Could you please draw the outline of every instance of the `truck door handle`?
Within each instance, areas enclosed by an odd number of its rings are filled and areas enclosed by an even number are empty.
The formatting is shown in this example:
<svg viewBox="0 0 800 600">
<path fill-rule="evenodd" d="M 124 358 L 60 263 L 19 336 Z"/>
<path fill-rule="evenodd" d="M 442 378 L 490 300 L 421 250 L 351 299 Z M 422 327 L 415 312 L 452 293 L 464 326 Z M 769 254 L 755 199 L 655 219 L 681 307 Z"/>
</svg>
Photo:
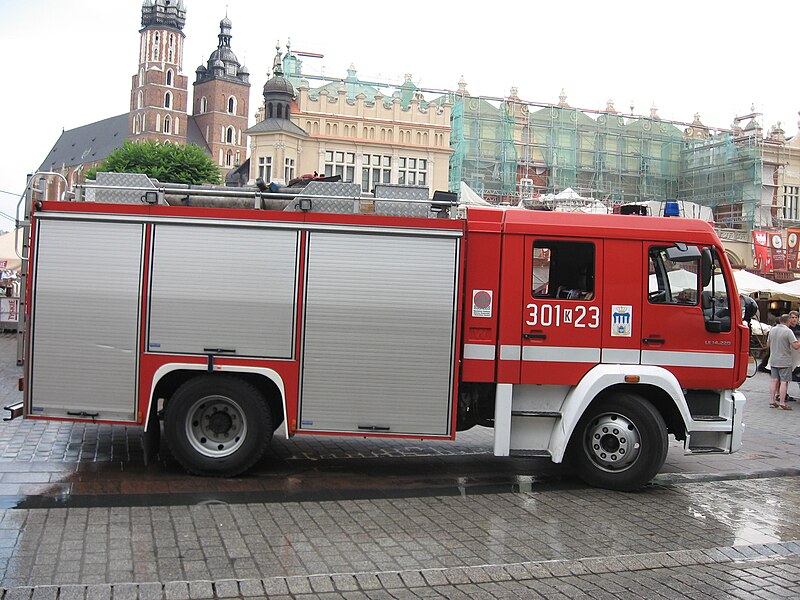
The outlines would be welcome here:
<svg viewBox="0 0 800 600">
<path fill-rule="evenodd" d="M 665 340 L 662 338 L 643 338 L 643 343 L 648 344 L 664 344 Z"/>
<path fill-rule="evenodd" d="M 524 333 L 523 336 L 524 339 L 546 339 L 546 334 L 542 333 Z"/>
</svg>

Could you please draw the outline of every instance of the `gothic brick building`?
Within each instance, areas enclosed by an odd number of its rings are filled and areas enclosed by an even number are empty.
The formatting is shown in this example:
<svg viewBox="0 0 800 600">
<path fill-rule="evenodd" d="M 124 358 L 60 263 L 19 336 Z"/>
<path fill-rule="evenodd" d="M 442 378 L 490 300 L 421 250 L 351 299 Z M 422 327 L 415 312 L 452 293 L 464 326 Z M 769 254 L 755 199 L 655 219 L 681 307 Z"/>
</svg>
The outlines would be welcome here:
<svg viewBox="0 0 800 600">
<path fill-rule="evenodd" d="M 38 170 L 62 173 L 71 185 L 82 182 L 85 172 L 98 164 L 127 140 L 155 139 L 164 142 L 184 144 L 192 143 L 204 148 L 225 173 L 231 172 L 245 160 L 247 144 L 245 136 L 249 106 L 249 72 L 237 59 L 231 48 L 231 22 L 226 16 L 220 23 L 218 47 L 211 54 L 207 64 L 196 69 L 192 115 L 188 114 L 187 108 L 189 104 L 188 77 L 183 73 L 184 27 L 186 20 L 185 0 L 142 0 L 138 70 L 132 77 L 130 108 L 129 112 L 63 132 Z"/>
</svg>

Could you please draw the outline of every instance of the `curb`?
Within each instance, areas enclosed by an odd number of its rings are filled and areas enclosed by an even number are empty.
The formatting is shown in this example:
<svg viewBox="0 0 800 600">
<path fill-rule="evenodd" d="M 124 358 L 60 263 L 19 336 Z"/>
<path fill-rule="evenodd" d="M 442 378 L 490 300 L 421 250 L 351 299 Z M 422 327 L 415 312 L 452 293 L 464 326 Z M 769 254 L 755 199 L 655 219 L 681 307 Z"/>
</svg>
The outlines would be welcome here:
<svg viewBox="0 0 800 600">
<path fill-rule="evenodd" d="M 708 482 L 774 478 L 785 477 L 795 477 L 800 476 L 800 468 L 784 467 L 772 469 L 744 472 L 710 473 L 666 473 L 658 474 L 649 485 L 669 485 L 693 483 L 703 483 Z"/>
</svg>

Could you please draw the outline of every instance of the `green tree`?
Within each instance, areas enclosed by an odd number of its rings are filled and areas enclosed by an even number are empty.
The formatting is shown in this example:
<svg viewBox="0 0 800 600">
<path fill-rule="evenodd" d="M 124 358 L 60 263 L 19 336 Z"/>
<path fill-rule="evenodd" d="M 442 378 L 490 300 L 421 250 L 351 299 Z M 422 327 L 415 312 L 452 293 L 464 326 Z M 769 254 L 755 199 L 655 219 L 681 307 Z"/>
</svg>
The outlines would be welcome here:
<svg viewBox="0 0 800 600">
<path fill-rule="evenodd" d="M 221 171 L 201 147 L 192 144 L 184 145 L 163 143 L 152 139 L 139 142 L 126 141 L 122 146 L 111 152 L 101 164 L 87 172 L 87 179 L 96 179 L 96 172 L 141 173 L 164 182 L 189 184 L 222 183 Z"/>
</svg>

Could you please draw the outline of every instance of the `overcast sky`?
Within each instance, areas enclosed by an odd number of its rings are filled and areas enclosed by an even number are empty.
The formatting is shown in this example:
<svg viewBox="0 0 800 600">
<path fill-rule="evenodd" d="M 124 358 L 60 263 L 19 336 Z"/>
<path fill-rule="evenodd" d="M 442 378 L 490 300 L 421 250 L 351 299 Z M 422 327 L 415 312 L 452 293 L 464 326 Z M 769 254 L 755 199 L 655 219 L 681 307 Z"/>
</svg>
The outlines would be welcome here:
<svg viewBox="0 0 800 600">
<path fill-rule="evenodd" d="M 599 1 L 581 0 L 458 3 L 450 2 L 389 3 L 354 1 L 267 2 L 248 0 L 185 0 L 187 12 L 184 72 L 192 83 L 195 70 L 216 47 L 220 21 L 227 13 L 232 22 L 232 49 L 251 72 L 250 125 L 279 40 L 283 49 L 288 37 L 294 50 L 323 53 L 324 59 L 304 59 L 303 72 L 344 78 L 349 64 L 354 64 L 361 79 L 402 83 L 405 72 L 422 88 L 455 89 L 462 74 L 472 95 L 505 96 L 514 85 L 523 101 L 555 103 L 563 87 L 571 106 L 602 110 L 610 98 L 618 111 L 648 115 L 654 102 L 662 118 L 690 123 L 697 111 L 706 125 L 727 128 L 735 116 L 748 114 L 754 104 L 765 128 L 781 120 L 787 135 L 796 135 L 800 97 L 797 28 L 800 18 L 800 2 L 794 0 L 747 2 L 739 0 Z M 141 0 L 0 0 L 0 49 L 5 77 L 0 103 L 3 124 L 0 145 L 0 212 L 13 214 L 27 174 L 38 168 L 62 131 L 129 111 L 131 77 L 137 71 Z M 14 223 L 0 216 L 0 229 L 10 229 Z"/>
</svg>

